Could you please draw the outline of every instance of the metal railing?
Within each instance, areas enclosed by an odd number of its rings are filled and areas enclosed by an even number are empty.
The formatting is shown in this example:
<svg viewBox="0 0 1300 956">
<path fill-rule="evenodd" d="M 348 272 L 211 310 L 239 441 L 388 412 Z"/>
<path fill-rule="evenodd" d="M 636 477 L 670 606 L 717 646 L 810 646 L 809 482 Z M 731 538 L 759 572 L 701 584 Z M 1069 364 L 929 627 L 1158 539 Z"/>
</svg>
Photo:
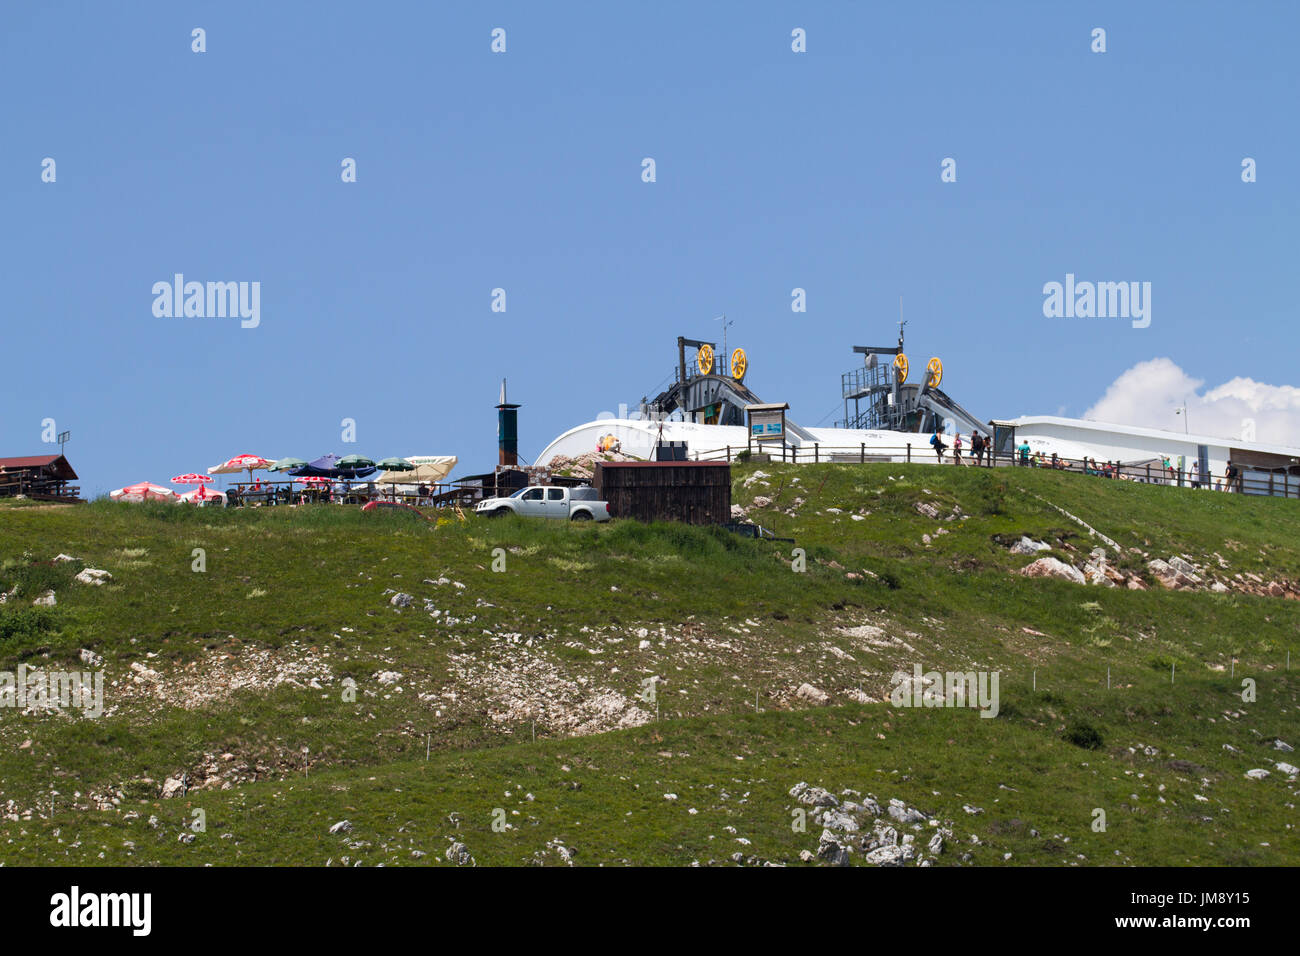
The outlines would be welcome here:
<svg viewBox="0 0 1300 956">
<path fill-rule="evenodd" d="M 1025 467 L 1064 471 L 1091 477 L 1179 487 L 1191 490 L 1213 490 L 1252 495 L 1300 498 L 1300 475 L 1283 472 L 1267 473 L 1257 470 L 1250 478 L 1240 473 L 1231 479 L 1222 473 L 1204 475 L 1171 466 L 1167 469 L 1156 463 L 1128 464 L 1117 462 L 1097 462 L 1093 459 L 1072 459 L 1035 456 L 1023 461 L 1018 455 L 985 453 L 978 459 L 966 448 L 956 457 L 951 447 L 946 448 L 941 457 L 925 442 L 900 446 L 835 446 L 815 443 L 796 446 L 783 443 L 768 442 L 749 446 L 728 446 L 691 453 L 691 461 L 734 461 L 743 452 L 767 455 L 771 460 L 797 464 L 833 463 L 911 463 L 971 467 Z"/>
</svg>

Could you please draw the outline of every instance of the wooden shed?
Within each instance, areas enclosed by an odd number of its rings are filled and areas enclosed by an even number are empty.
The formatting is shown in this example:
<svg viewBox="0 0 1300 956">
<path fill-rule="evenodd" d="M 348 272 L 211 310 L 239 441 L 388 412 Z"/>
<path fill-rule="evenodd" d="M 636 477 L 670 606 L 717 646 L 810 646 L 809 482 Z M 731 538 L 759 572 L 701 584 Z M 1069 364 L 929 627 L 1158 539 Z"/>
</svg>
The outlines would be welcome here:
<svg viewBox="0 0 1300 956">
<path fill-rule="evenodd" d="M 729 462 L 600 462 L 596 463 L 593 485 L 608 504 L 611 515 L 618 518 L 633 518 L 646 521 L 665 520 L 699 525 L 727 523 L 731 520 L 731 476 Z"/>
<path fill-rule="evenodd" d="M 0 496 L 11 496 L 24 495 L 31 498 L 60 501 L 79 501 L 80 489 L 68 483 L 79 479 L 76 473 L 62 454 L 5 458 L 0 458 Z"/>
</svg>

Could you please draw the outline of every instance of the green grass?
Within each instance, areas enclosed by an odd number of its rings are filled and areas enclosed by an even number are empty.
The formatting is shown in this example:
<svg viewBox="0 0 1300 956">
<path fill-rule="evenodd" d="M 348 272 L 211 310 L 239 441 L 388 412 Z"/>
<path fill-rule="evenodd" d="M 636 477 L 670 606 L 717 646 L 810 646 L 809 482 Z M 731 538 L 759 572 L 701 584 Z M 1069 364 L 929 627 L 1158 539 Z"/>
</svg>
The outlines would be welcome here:
<svg viewBox="0 0 1300 956">
<path fill-rule="evenodd" d="M 1112 589 L 1013 576 L 1028 560 L 1003 546 L 1025 533 L 1075 561 L 1099 543 L 1045 502 L 1061 506 L 1119 543 L 1157 558 L 1182 553 L 1267 579 L 1300 577 L 1297 502 L 1145 486 L 1028 469 L 986 471 L 919 465 L 736 465 L 734 500 L 749 507 L 757 494 L 776 499 L 751 515 L 797 543 L 756 542 L 713 529 L 629 522 L 572 526 L 517 519 L 421 522 L 407 515 L 333 507 L 219 510 L 101 503 L 66 509 L 0 508 L 0 592 L 17 591 L 0 609 L 0 668 L 82 669 L 81 648 L 104 656 L 109 713 L 97 719 L 0 711 L 0 802 L 20 819 L 0 819 L 0 858 L 8 862 L 155 863 L 440 863 L 449 837 L 464 841 L 479 863 L 557 862 L 548 840 L 578 848 L 576 864 L 729 862 L 732 853 L 792 863 L 819 835 L 791 831 L 789 788 L 799 781 L 902 798 L 952 822 L 962 843 L 939 862 L 1014 863 L 1296 864 L 1295 786 L 1278 773 L 1253 782 L 1243 772 L 1295 757 L 1267 746 L 1277 736 L 1296 744 L 1297 680 L 1284 661 L 1297 648 L 1298 602 L 1241 595 Z M 879 701 L 895 668 L 1000 671 L 1002 714 L 990 721 L 964 710 L 905 710 L 853 701 L 859 689 Z M 658 720 L 622 731 L 592 703 L 611 697 Z M 182 800 L 160 800 L 161 781 L 183 771 L 203 786 Z M 290 677 L 271 691 L 231 687 L 257 668 Z M 187 844 L 176 839 L 192 808 L 206 811 L 209 829 Z M 832 706 L 810 708 L 792 693 L 805 680 L 831 693 Z M 100 588 L 70 582 L 83 565 L 110 571 L 114 580 Z M 153 669 L 166 694 L 150 697 L 131 664 Z M 533 713 L 511 701 L 522 687 L 545 690 Z M 884 628 L 883 643 L 841 633 L 863 623 Z M 964 517 L 939 522 L 916 513 L 925 501 Z M 488 824 L 499 806 L 517 829 L 495 833 Z M 410 608 L 391 607 L 387 588 L 415 595 Z M 574 707 L 594 715 L 581 729 L 562 718 Z M 1140 571 L 1147 557 L 1127 552 L 1114 563 Z M 1241 679 L 1256 680 L 1258 701 L 1243 704 Z M 325 829 L 345 816 L 356 828 L 344 838 Z M 807 573 L 791 573 L 794 547 L 806 551 Z M 1107 811 L 1107 833 L 1091 831 L 1093 809 Z M 57 592 L 56 608 L 30 606 L 48 588 Z M 640 698 L 649 677 L 658 678 L 655 704 Z M 343 679 L 356 681 L 356 701 L 343 700 Z"/>
</svg>

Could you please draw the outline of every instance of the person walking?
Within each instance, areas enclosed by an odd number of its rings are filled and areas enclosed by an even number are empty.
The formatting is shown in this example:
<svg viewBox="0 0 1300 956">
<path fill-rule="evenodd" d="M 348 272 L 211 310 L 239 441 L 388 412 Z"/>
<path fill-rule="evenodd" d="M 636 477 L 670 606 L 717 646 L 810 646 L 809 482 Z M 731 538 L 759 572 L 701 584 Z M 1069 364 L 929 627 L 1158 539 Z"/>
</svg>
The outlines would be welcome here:
<svg viewBox="0 0 1300 956">
<path fill-rule="evenodd" d="M 974 432 L 972 436 L 972 452 L 975 458 L 977 466 L 982 466 L 985 446 L 985 441 L 983 435 L 978 432 Z"/>
<path fill-rule="evenodd" d="M 954 437 L 953 450 L 954 463 L 959 466 L 963 464 L 961 456 L 963 444 L 960 432 L 956 432 Z"/>
<path fill-rule="evenodd" d="M 1020 466 L 1024 467 L 1028 467 L 1030 462 L 1030 447 L 1027 440 L 1022 440 L 1022 444 L 1018 447 L 1019 461 Z"/>
</svg>

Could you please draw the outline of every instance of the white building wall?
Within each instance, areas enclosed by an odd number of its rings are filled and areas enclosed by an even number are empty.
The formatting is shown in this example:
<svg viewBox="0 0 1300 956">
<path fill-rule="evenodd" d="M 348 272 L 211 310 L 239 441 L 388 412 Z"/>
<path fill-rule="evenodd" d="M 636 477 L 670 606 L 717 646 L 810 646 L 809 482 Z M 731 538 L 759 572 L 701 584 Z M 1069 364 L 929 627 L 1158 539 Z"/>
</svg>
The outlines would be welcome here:
<svg viewBox="0 0 1300 956">
<path fill-rule="evenodd" d="M 1033 451 L 1077 460 L 1086 457 L 1129 464 L 1169 456 L 1174 466 L 1183 455 L 1185 470 L 1198 458 L 1198 445 L 1206 445 L 1211 474 L 1222 477 L 1233 447 L 1300 459 L 1300 448 L 1252 442 L 1234 442 L 1218 437 L 1173 432 L 1054 417 L 1027 417 L 1015 420 L 1017 441 L 1027 441 Z M 551 442 L 538 457 L 537 464 L 547 464 L 556 455 L 574 457 L 596 451 L 597 440 L 610 433 L 620 440 L 623 453 L 646 459 L 652 458 L 662 423 L 612 418 L 589 422 L 568 430 Z M 937 461 L 926 434 L 825 428 L 805 428 L 819 445 L 823 461 L 836 454 L 851 455 L 864 446 L 867 454 L 887 454 L 894 461 L 906 460 L 905 446 L 911 444 L 911 461 L 928 464 Z M 733 455 L 748 446 L 747 428 L 665 420 L 661 431 L 665 441 L 686 441 L 688 457 L 723 457 L 727 445 Z M 789 444 L 800 448 L 800 461 L 811 458 L 811 445 L 789 435 Z M 963 434 L 964 454 L 970 455 L 970 435 Z M 780 455 L 780 445 L 763 449 Z M 951 433 L 945 441 L 951 446 Z"/>
<path fill-rule="evenodd" d="M 1053 453 L 1068 459 L 1093 458 L 1100 462 L 1115 461 L 1133 463 L 1167 456 L 1176 467 L 1179 456 L 1183 456 L 1185 469 L 1198 459 L 1198 444 L 1206 444 L 1210 468 L 1213 473 L 1222 474 L 1229 456 L 1229 446 L 1196 441 L 1174 433 L 1154 438 L 1052 423 L 1017 425 L 1016 442 L 1026 441 L 1033 452 L 1041 452 L 1048 457 Z"/>
</svg>

